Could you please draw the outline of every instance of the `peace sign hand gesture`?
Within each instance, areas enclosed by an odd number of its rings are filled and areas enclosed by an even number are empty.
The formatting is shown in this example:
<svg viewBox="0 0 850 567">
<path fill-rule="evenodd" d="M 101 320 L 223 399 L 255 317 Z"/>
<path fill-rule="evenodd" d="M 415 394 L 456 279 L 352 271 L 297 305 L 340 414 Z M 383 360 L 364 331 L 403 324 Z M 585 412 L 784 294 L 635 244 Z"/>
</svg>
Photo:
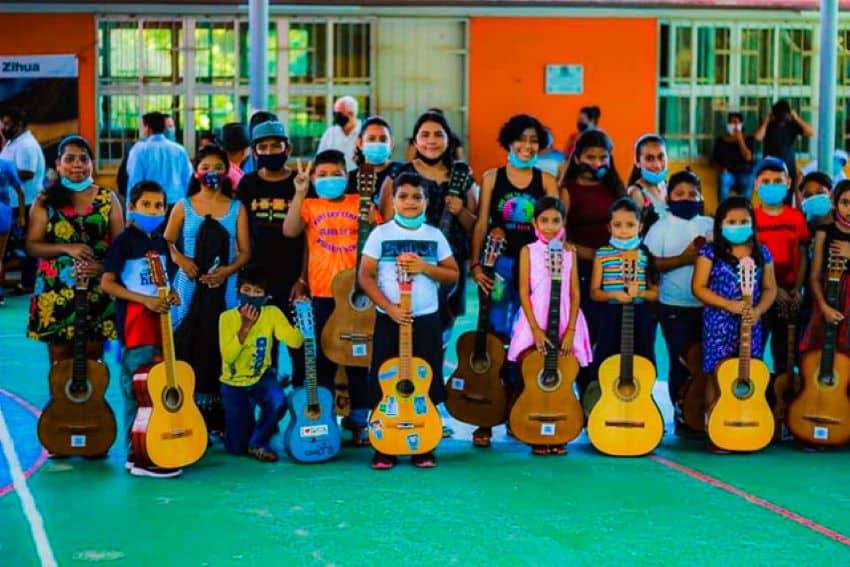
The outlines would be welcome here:
<svg viewBox="0 0 850 567">
<path fill-rule="evenodd" d="M 296 163 L 296 176 L 294 180 L 295 189 L 297 195 L 305 196 L 309 188 L 310 180 L 310 175 L 312 168 L 312 162 L 308 160 L 306 166 L 302 166 L 302 163 L 299 157 Z"/>
</svg>

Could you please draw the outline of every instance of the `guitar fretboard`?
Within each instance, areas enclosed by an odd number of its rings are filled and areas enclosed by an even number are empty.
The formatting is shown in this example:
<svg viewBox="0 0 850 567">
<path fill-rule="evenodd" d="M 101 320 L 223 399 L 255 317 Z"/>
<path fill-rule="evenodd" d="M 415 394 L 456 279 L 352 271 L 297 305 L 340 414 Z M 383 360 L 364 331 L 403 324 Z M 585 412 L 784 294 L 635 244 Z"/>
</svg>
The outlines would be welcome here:
<svg viewBox="0 0 850 567">
<path fill-rule="evenodd" d="M 75 288 L 74 307 L 75 313 L 73 347 L 73 361 L 72 380 L 76 388 L 82 388 L 87 380 L 87 357 L 86 348 L 88 325 L 88 289 Z"/>
</svg>

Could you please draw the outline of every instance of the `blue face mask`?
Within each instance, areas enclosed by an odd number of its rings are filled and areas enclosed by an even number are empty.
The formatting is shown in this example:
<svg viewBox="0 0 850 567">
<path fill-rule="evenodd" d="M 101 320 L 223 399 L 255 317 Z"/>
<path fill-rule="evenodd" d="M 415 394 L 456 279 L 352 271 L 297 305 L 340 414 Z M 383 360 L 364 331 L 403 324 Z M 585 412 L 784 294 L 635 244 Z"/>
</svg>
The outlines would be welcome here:
<svg viewBox="0 0 850 567">
<path fill-rule="evenodd" d="M 93 183 L 93 179 L 90 175 L 89 177 L 79 182 L 73 182 L 69 179 L 65 177 L 61 177 L 61 182 L 62 186 L 69 190 L 76 192 L 81 192 L 89 188 Z"/>
<path fill-rule="evenodd" d="M 768 206 L 775 206 L 781 204 L 785 198 L 788 190 L 788 188 L 785 184 L 779 183 L 772 183 L 770 184 L 763 184 L 758 187 L 758 194 L 764 204 Z"/>
<path fill-rule="evenodd" d="M 656 185 L 666 180 L 669 172 L 667 168 L 657 173 L 646 169 L 641 167 L 641 178 L 648 183 Z"/>
<path fill-rule="evenodd" d="M 513 149 L 511 149 L 508 156 L 508 160 L 511 165 L 519 169 L 529 169 L 535 166 L 538 160 L 538 155 L 536 154 L 530 159 L 526 161 L 519 158 L 516 154 Z"/>
<path fill-rule="evenodd" d="M 128 220 L 132 221 L 139 229 L 148 234 L 153 233 L 163 222 L 165 218 L 165 215 L 150 215 L 135 211 L 130 211 L 128 215 Z"/>
<path fill-rule="evenodd" d="M 625 240 L 620 239 L 612 237 L 610 238 L 609 243 L 614 247 L 621 250 L 633 250 L 637 248 L 640 244 L 641 240 L 639 236 L 635 236 L 635 237 Z"/>
<path fill-rule="evenodd" d="M 362 148 L 362 152 L 366 162 L 372 165 L 381 165 L 388 161 L 392 151 L 389 143 L 383 142 L 364 142 Z"/>
<path fill-rule="evenodd" d="M 401 226 L 408 229 L 417 229 L 424 224 L 426 216 L 424 211 L 415 217 L 405 217 L 399 214 L 400 213 L 395 213 L 394 218 L 395 222 Z"/>
<path fill-rule="evenodd" d="M 833 176 L 838 177 L 842 174 L 846 163 L 843 159 L 837 158 L 833 158 Z"/>
<path fill-rule="evenodd" d="M 166 139 L 171 141 L 175 141 L 176 139 L 176 133 L 174 129 L 165 129 L 163 133 Z"/>
<path fill-rule="evenodd" d="M 742 244 L 750 240 L 753 234 L 753 228 L 751 224 L 747 224 L 745 225 L 727 225 L 722 227 L 722 236 L 728 241 L 733 244 Z"/>
<path fill-rule="evenodd" d="M 320 177 L 315 180 L 315 190 L 319 197 L 330 200 L 338 199 L 343 194 L 347 185 L 347 178 L 340 176 L 335 176 L 331 177 Z"/>
<path fill-rule="evenodd" d="M 832 210 L 832 203 L 829 194 L 823 193 L 813 195 L 803 200 L 801 204 L 801 209 L 808 218 L 821 217 L 826 216 Z"/>
<path fill-rule="evenodd" d="M 266 304 L 268 300 L 268 296 L 253 296 L 243 293 L 239 293 L 239 301 L 242 306 L 246 305 L 250 305 L 254 307 L 259 310 Z"/>
</svg>

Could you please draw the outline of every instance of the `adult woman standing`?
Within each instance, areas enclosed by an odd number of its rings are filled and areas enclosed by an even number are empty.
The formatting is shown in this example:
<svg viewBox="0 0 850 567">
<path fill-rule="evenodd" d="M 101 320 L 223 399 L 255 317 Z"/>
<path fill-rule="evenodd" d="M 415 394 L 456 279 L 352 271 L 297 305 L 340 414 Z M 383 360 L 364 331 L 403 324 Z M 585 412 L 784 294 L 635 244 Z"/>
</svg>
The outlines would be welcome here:
<svg viewBox="0 0 850 567">
<path fill-rule="evenodd" d="M 80 277 L 88 277 L 89 320 L 87 355 L 92 358 L 101 358 L 105 340 L 116 338 L 115 309 L 111 298 L 101 290 L 99 281 L 108 244 L 124 229 L 123 213 L 120 203 L 112 191 L 94 184 L 92 177 L 93 157 L 90 145 L 81 136 L 68 136 L 59 143 L 56 165 L 60 180 L 46 189 L 33 205 L 26 240 L 27 253 L 39 259 L 36 282 L 29 315 L 28 336 L 47 343 L 51 364 L 71 357 L 75 318 L 74 306 L 76 294 L 75 284 Z"/>
</svg>

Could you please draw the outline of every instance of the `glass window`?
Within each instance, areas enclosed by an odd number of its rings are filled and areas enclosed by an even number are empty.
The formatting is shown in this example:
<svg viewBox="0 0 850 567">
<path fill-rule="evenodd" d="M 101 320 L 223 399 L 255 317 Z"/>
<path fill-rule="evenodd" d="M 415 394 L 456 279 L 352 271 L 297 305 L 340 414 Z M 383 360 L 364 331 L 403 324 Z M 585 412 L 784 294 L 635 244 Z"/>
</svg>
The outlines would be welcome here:
<svg viewBox="0 0 850 567">
<path fill-rule="evenodd" d="M 811 29 L 785 29 L 780 31 L 779 38 L 779 81 L 781 85 L 794 85 L 807 86 L 812 84 L 813 47 L 812 42 L 814 37 Z"/>
<path fill-rule="evenodd" d="M 675 97 L 671 96 L 662 98 L 660 102 L 659 125 L 667 143 L 668 155 L 670 159 L 679 160 L 690 158 L 690 134 L 689 119 L 690 99 L 686 97 Z"/>
<path fill-rule="evenodd" d="M 126 146 L 138 137 L 140 113 L 138 95 L 112 95 L 99 97 L 98 108 L 99 112 L 98 121 L 99 128 L 98 137 L 98 154 L 101 162 L 120 161 L 125 152 Z"/>
<path fill-rule="evenodd" d="M 757 85 L 772 84 L 774 55 L 773 45 L 774 29 L 770 28 L 760 29 L 741 29 L 741 83 L 745 85 Z"/>
<path fill-rule="evenodd" d="M 693 61 L 692 46 L 692 28 L 688 27 L 677 27 L 675 33 L 675 49 L 674 70 L 675 68 L 674 82 L 689 82 L 691 77 L 691 69 Z"/>
<path fill-rule="evenodd" d="M 312 156 L 315 152 L 321 137 L 327 127 L 326 114 L 328 104 L 326 96 L 301 96 L 290 98 L 289 127 L 289 134 L 292 147 L 291 155 L 295 157 L 302 156 Z"/>
<path fill-rule="evenodd" d="M 360 82 L 370 79 L 370 27 L 368 23 L 342 23 L 334 25 L 334 82 Z"/>
<path fill-rule="evenodd" d="M 249 27 L 247 22 L 242 21 L 239 26 L 240 48 L 239 46 L 240 62 L 239 61 L 241 82 L 248 85 L 250 73 L 250 38 Z M 277 43 L 277 28 L 274 23 L 270 23 L 268 35 L 268 63 L 269 83 L 274 84 L 277 73 L 277 58 L 278 54 Z"/>
<path fill-rule="evenodd" d="M 232 84 L 236 71 L 235 40 L 235 31 L 233 22 L 209 23 L 199 22 L 195 29 L 195 74 L 197 82 L 205 84 L 218 84 L 227 85 Z"/>
<path fill-rule="evenodd" d="M 695 136 L 698 156 L 708 157 L 712 154 L 715 139 L 725 132 L 728 109 L 726 97 L 718 96 L 711 97 L 697 97 L 696 101 Z"/>
<path fill-rule="evenodd" d="M 717 28 L 704 26 L 698 27 L 697 80 L 699 84 L 716 85 L 727 85 L 730 80 L 731 34 L 730 28 Z"/>
<path fill-rule="evenodd" d="M 183 57 L 181 48 L 182 22 L 176 21 L 172 22 L 144 22 L 143 26 L 142 37 L 144 48 L 143 55 L 144 59 L 142 73 L 146 82 L 156 82 L 177 84 L 181 82 L 182 64 Z"/>
<path fill-rule="evenodd" d="M 138 33 L 137 24 L 130 22 L 114 22 L 104 21 L 99 24 L 99 76 L 102 84 L 106 84 L 124 81 L 137 81 L 140 74 L 138 64 Z"/>
<path fill-rule="evenodd" d="M 326 41 L 327 27 L 325 23 L 303 22 L 291 22 L 289 29 L 289 55 L 288 59 L 289 73 L 289 79 L 291 83 L 308 83 L 327 77 L 326 64 Z"/>
</svg>

